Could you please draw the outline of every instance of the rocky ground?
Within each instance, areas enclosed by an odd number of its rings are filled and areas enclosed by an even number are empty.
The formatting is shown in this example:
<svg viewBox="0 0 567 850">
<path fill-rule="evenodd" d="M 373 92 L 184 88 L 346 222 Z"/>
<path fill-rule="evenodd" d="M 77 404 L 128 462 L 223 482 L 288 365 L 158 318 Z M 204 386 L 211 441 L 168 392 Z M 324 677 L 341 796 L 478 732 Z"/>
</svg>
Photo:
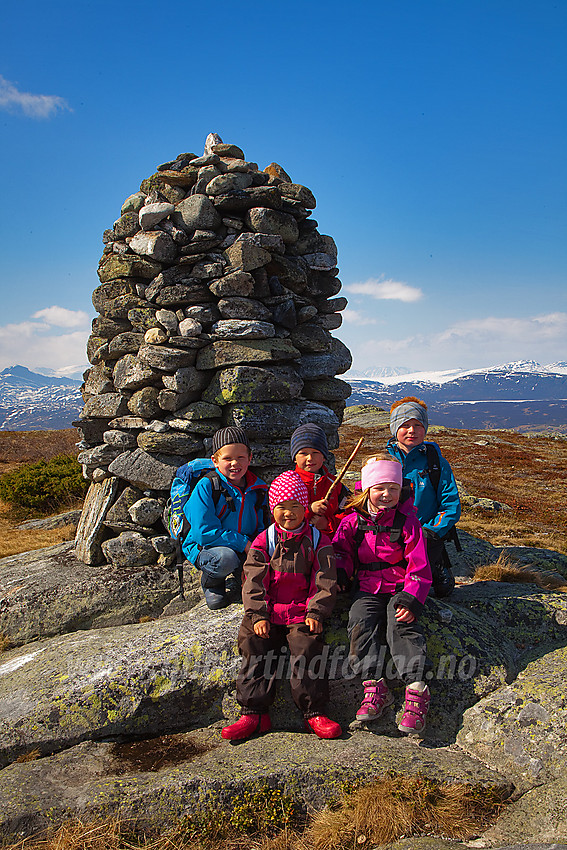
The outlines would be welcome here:
<svg viewBox="0 0 567 850">
<path fill-rule="evenodd" d="M 222 612 L 210 612 L 202 601 L 197 576 L 186 573 L 186 601 L 179 599 L 176 574 L 153 566 L 123 571 L 76 562 L 70 543 L 0 560 L 0 631 L 8 648 L 0 657 L 0 836 L 12 840 L 74 815 L 81 817 L 117 815 L 157 830 L 196 809 L 211 811 L 260 782 L 286 790 L 305 811 L 321 808 L 348 781 L 378 777 L 389 770 L 492 789 L 509 799 L 499 819 L 467 846 L 560 847 L 567 838 L 565 759 L 567 754 L 566 709 L 563 687 L 567 671 L 567 595 L 526 584 L 472 581 L 471 576 L 477 565 L 493 562 L 501 554 L 567 575 L 567 557 L 552 548 L 523 546 L 524 536 L 510 534 L 509 546 L 494 546 L 480 536 L 461 531 L 463 553 L 452 553 L 458 587 L 449 600 L 428 599 L 423 619 L 433 666 L 431 719 L 422 742 L 400 737 L 394 721 L 403 697 L 400 683 L 390 682 L 397 701 L 380 722 L 363 725 L 352 721 L 361 686 L 344 664 L 348 599 L 342 598 L 327 629 L 331 667 L 332 715 L 344 726 L 343 738 L 325 742 L 305 734 L 284 682 L 273 712 L 274 732 L 236 745 L 222 740 L 219 733 L 226 720 L 237 716 L 233 684 L 238 664 L 234 639 L 243 608 L 236 602 Z M 434 435 L 447 455 L 464 439 L 480 453 L 504 446 L 499 458 L 525 458 L 524 445 L 535 467 L 540 440 L 508 434 L 444 432 Z M 456 472 L 474 501 L 489 499 L 476 509 L 481 520 L 509 514 L 494 505 L 513 504 L 517 490 L 506 490 L 496 459 L 484 486 L 474 487 L 475 459 Z M 372 433 L 364 447 L 374 451 L 383 434 L 378 415 L 364 424 L 350 418 L 340 432 L 344 454 L 361 427 Z M 465 846 L 429 837 L 394 844 L 395 848 Z M 564 442 L 543 439 L 545 451 L 556 448 L 558 470 L 565 459 Z M 543 514 L 536 519 L 541 534 L 546 528 Z M 518 476 L 520 467 L 505 474 Z"/>
</svg>

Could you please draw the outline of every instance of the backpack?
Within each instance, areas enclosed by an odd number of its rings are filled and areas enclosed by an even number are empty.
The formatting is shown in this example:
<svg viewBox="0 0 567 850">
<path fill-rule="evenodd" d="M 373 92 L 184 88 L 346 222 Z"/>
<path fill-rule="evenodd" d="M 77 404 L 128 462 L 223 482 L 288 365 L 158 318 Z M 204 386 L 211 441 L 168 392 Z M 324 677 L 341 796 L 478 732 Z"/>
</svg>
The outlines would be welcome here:
<svg viewBox="0 0 567 850">
<path fill-rule="evenodd" d="M 270 558 L 273 556 L 277 543 L 276 523 L 272 523 L 267 530 L 267 550 Z M 310 524 L 310 528 L 312 533 L 312 539 L 313 549 L 316 550 L 321 536 L 320 530 Z"/>
<path fill-rule="evenodd" d="M 198 458 L 180 466 L 177 470 L 171 486 L 170 497 L 166 506 L 164 518 L 167 530 L 174 539 L 180 541 L 184 540 L 191 526 L 183 510 L 197 482 L 205 476 L 211 479 L 213 502 L 216 508 L 222 491 L 224 492 L 229 510 L 235 509 L 231 494 L 222 485 L 218 472 L 210 458 Z"/>
<path fill-rule="evenodd" d="M 178 572 L 181 598 L 184 599 L 183 569 L 185 558 L 182 548 L 182 544 L 190 529 L 190 524 L 185 514 L 184 508 L 198 481 L 205 476 L 211 480 L 213 504 L 216 510 L 221 494 L 224 495 L 228 510 L 235 511 L 236 509 L 232 495 L 225 486 L 214 464 L 210 458 L 197 458 L 185 464 L 178 468 L 171 486 L 170 495 L 164 510 L 163 520 L 167 530 L 176 543 Z M 256 496 L 256 510 L 261 511 L 264 505 L 265 490 L 259 489 Z"/>
<path fill-rule="evenodd" d="M 440 457 L 436 446 L 430 443 L 426 443 L 426 453 L 427 467 L 421 475 L 429 475 L 430 481 L 436 493 L 440 482 L 441 474 Z M 463 550 L 454 524 L 444 539 L 445 542 L 450 541 L 454 543 L 457 553 Z M 444 555 L 448 561 L 448 555 L 445 550 Z M 448 567 L 451 566 L 449 561 Z"/>
<path fill-rule="evenodd" d="M 182 544 L 190 529 L 190 524 L 184 512 L 184 508 L 198 481 L 205 476 L 211 480 L 213 501 L 215 509 L 223 492 L 229 509 L 235 511 L 234 501 L 231 495 L 222 484 L 219 474 L 210 458 L 197 458 L 181 466 L 177 470 L 171 486 L 170 495 L 164 510 L 163 520 L 167 530 L 176 543 L 178 572 L 181 598 L 184 599 L 183 571 L 184 555 L 182 548 Z"/>
</svg>

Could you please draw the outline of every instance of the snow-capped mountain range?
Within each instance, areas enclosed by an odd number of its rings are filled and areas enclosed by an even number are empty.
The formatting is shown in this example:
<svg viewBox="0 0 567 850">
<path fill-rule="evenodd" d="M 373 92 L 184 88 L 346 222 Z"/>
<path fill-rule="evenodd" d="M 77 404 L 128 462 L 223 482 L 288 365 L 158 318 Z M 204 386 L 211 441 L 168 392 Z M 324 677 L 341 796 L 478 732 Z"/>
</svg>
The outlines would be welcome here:
<svg viewBox="0 0 567 850">
<path fill-rule="evenodd" d="M 77 419 L 83 404 L 80 388 L 81 382 L 73 379 L 48 376 L 31 371 L 25 367 L 13 366 L 0 371 L 0 430 L 52 430 L 72 427 L 71 423 Z"/>
<path fill-rule="evenodd" d="M 367 370 L 363 373 L 351 370 L 341 377 L 352 386 L 353 392 L 346 404 L 375 404 L 387 409 L 393 401 L 407 395 L 417 396 L 427 402 L 431 422 L 449 427 L 488 428 L 514 428 L 520 430 L 544 430 L 567 433 L 567 361 L 543 365 L 530 360 L 517 362 L 475 370 L 454 370 L 410 372 L 402 367 Z M 0 372 L 0 430 L 37 430 L 67 428 L 77 419 L 83 403 L 80 391 L 80 381 L 37 373 L 21 366 L 12 366 Z"/>
<path fill-rule="evenodd" d="M 478 369 L 469 370 L 455 369 L 440 371 L 422 371 L 412 372 L 408 369 L 403 367 L 384 367 L 362 371 L 351 369 L 341 377 L 350 383 L 354 380 L 371 380 L 387 385 L 395 385 L 401 383 L 422 383 L 443 384 L 470 375 L 498 372 L 567 375 L 567 361 L 560 361 L 547 365 L 542 365 L 532 360 L 523 360 L 506 364 Z"/>
<path fill-rule="evenodd" d="M 376 404 L 387 409 L 395 400 L 407 396 L 415 396 L 425 401 L 429 409 L 430 421 L 449 427 L 491 428 L 512 428 L 520 430 L 542 430 L 567 432 L 567 362 L 561 361 L 543 366 L 533 361 L 518 361 L 513 363 L 474 370 L 450 370 L 434 372 L 419 372 L 385 376 L 380 381 L 355 378 L 351 369 L 344 377 L 351 385 L 353 392 L 347 404 Z"/>
</svg>

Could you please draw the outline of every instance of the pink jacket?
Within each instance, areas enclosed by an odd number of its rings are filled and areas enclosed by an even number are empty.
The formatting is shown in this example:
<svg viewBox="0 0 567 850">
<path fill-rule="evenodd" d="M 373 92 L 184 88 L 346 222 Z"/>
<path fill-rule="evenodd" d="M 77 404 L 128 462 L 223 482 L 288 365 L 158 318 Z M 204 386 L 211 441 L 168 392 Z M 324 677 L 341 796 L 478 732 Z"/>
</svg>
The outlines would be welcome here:
<svg viewBox="0 0 567 850">
<path fill-rule="evenodd" d="M 256 537 L 249 550 L 244 567 L 243 602 L 246 614 L 251 615 L 253 623 L 267 618 L 271 623 L 287 625 L 304 622 L 306 616 L 321 620 L 329 616 L 333 608 L 337 589 L 336 580 L 335 558 L 329 537 L 322 533 L 315 550 L 313 544 L 312 529 L 305 522 L 297 532 L 287 532 L 276 526 L 277 542 L 273 555 L 269 556 L 266 530 Z"/>
<path fill-rule="evenodd" d="M 432 582 L 431 570 L 427 558 L 426 547 L 420 524 L 415 515 L 412 502 L 408 501 L 397 507 L 406 518 L 402 532 L 403 542 L 391 543 L 389 532 L 366 532 L 358 551 L 360 566 L 357 575 L 360 591 L 372 594 L 384 593 L 399 594 L 399 605 L 407 608 L 417 616 L 421 611 Z M 355 536 L 358 526 L 358 513 L 354 510 L 343 518 L 333 538 L 333 546 L 337 559 L 337 568 L 345 570 L 348 578 L 352 578 L 355 571 L 356 562 L 354 556 Z M 396 509 L 389 509 L 376 516 L 376 525 L 392 526 Z M 365 569 L 365 564 L 385 563 L 382 569 Z M 363 516 L 369 525 L 373 522 Z"/>
</svg>

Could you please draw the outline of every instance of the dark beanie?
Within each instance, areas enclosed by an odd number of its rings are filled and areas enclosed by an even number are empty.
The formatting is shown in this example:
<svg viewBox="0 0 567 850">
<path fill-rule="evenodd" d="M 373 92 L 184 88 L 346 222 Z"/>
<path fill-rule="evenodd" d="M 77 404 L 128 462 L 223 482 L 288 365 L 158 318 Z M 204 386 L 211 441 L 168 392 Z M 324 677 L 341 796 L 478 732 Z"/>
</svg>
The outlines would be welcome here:
<svg viewBox="0 0 567 850">
<path fill-rule="evenodd" d="M 225 428 L 217 430 L 213 436 L 212 441 L 212 453 L 214 454 L 224 446 L 232 444 L 243 444 L 249 448 L 250 446 L 248 438 L 245 432 L 242 428 L 235 426 L 230 426 Z"/>
<path fill-rule="evenodd" d="M 319 451 L 324 455 L 325 459 L 328 459 L 329 452 L 326 435 L 322 428 L 318 425 L 313 423 L 308 423 L 298 427 L 292 434 L 290 442 L 290 452 L 293 462 L 297 454 L 301 449 L 308 448 L 313 448 Z"/>
</svg>

